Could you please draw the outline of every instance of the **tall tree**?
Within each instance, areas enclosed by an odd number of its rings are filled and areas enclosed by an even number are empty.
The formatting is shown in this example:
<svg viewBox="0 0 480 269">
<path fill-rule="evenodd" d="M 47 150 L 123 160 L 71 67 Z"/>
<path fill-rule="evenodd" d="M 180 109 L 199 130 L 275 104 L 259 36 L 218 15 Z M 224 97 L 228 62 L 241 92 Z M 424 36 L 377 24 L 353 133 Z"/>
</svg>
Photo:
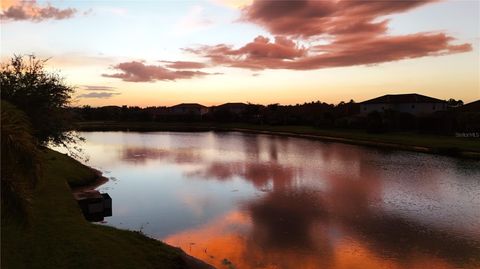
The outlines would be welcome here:
<svg viewBox="0 0 480 269">
<path fill-rule="evenodd" d="M 33 135 L 40 144 L 44 145 L 48 143 L 52 143 L 58 145 L 66 145 L 79 139 L 73 133 L 68 132 L 71 128 L 68 114 L 65 109 L 71 101 L 71 95 L 74 89 L 66 84 L 63 78 L 56 73 L 46 71 L 45 66 L 46 60 L 39 60 L 34 55 L 24 56 L 15 55 L 10 61 L 1 65 L 0 74 L 1 99 L 9 102 L 14 105 L 19 109 L 25 112 L 31 123 Z"/>
</svg>

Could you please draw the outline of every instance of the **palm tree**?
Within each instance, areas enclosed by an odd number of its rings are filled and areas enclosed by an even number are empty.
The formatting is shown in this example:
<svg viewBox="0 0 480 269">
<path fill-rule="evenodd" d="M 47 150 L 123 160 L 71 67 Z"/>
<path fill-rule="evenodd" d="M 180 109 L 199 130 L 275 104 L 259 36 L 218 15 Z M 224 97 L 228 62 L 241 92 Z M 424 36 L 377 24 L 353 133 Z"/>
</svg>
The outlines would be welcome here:
<svg viewBox="0 0 480 269">
<path fill-rule="evenodd" d="M 4 218 L 10 216 L 28 223 L 28 218 L 31 201 L 31 196 L 33 188 L 37 182 L 39 176 L 40 160 L 38 147 L 31 130 L 29 121 L 25 114 L 14 106 L 2 99 L 1 104 L 1 191 L 2 214 Z"/>
</svg>

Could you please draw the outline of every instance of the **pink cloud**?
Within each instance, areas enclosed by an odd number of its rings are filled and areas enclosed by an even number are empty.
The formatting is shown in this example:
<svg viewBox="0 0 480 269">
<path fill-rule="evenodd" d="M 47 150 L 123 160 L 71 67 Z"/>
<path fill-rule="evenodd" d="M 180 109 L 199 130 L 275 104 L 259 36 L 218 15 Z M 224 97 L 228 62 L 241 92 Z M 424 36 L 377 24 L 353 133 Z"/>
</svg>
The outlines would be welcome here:
<svg viewBox="0 0 480 269">
<path fill-rule="evenodd" d="M 242 9 L 242 20 L 260 25 L 276 36 L 273 42 L 264 36 L 259 36 L 249 43 L 237 49 L 230 45 L 222 44 L 183 49 L 208 59 L 215 65 L 244 68 L 255 70 L 270 69 L 289 69 L 304 70 L 346 66 L 377 64 L 387 62 L 430 56 L 435 56 L 472 51 L 472 44 L 454 44 L 455 39 L 447 34 L 439 32 L 429 32 L 398 36 L 388 35 L 388 20 L 384 16 L 407 11 L 438 0 L 326 0 L 322 1 L 312 0 L 293 0 L 287 1 L 257 0 Z M 309 47 L 299 46 L 305 40 Z"/>
<path fill-rule="evenodd" d="M 326 45 L 317 45 L 307 49 L 289 45 L 287 50 L 284 46 L 280 49 L 273 43 L 259 43 L 257 39 L 264 37 L 258 37 L 252 42 L 239 49 L 223 44 L 212 46 L 203 46 L 198 48 L 185 50 L 207 58 L 215 65 L 244 68 L 255 70 L 270 69 L 287 69 L 306 70 L 335 67 L 374 64 L 428 56 L 436 56 L 470 51 L 473 47 L 469 44 L 454 45 L 450 43 L 455 39 L 443 33 L 418 33 L 413 35 L 395 36 L 373 36 L 369 38 L 349 36 L 348 38 L 339 38 Z"/>
<path fill-rule="evenodd" d="M 242 20 L 254 23 L 264 27 L 273 34 L 278 35 L 283 35 L 307 37 L 332 34 L 365 32 L 384 33 L 387 29 L 385 21 L 379 22 L 376 21 L 379 17 L 396 13 L 404 12 L 439 0 L 324 0 L 320 1 L 316 0 L 286 0 L 282 1 L 270 0 L 256 0 L 250 5 L 246 7 L 242 10 Z"/>
<path fill-rule="evenodd" d="M 159 62 L 166 63 L 166 67 L 176 69 L 199 69 L 207 67 L 206 63 L 187 61 L 161 61 Z"/>
<path fill-rule="evenodd" d="M 262 36 L 258 36 L 253 41 L 238 49 L 235 49 L 231 46 L 223 44 L 212 46 L 202 46 L 198 48 L 187 48 L 184 50 L 195 54 L 203 56 L 210 59 L 213 64 L 220 65 L 224 65 L 236 67 L 242 67 L 252 69 L 263 69 L 268 67 L 266 66 L 275 66 L 280 64 L 285 60 L 291 60 L 305 56 L 307 51 L 305 48 L 298 45 L 293 41 L 287 38 L 279 36 L 275 37 L 274 43 L 267 38 Z"/>
<path fill-rule="evenodd" d="M 417 33 L 417 34 L 398 36 L 381 36 L 373 38 L 359 40 L 353 44 L 348 40 L 343 40 L 339 39 L 327 45 L 320 45 L 313 48 L 317 53 L 294 62 L 287 64 L 287 68 L 298 69 L 313 69 L 331 67 L 349 66 L 358 65 L 374 64 L 428 56 L 436 56 L 470 51 L 472 48 L 470 44 L 453 45 L 449 43 L 454 39 L 442 33 Z"/>
<path fill-rule="evenodd" d="M 67 19 L 73 17 L 77 12 L 77 10 L 73 8 L 60 9 L 55 7 L 48 3 L 44 6 L 38 5 L 36 1 L 2 1 L 2 9 L 0 15 L 0 19 L 7 21 L 30 20 L 36 22 L 50 19 L 57 20 Z"/>
<path fill-rule="evenodd" d="M 180 79 L 188 79 L 201 76 L 210 75 L 209 73 L 198 71 L 183 70 L 179 71 L 174 71 L 169 69 L 162 66 L 150 65 L 146 65 L 145 63 L 136 61 L 126 62 L 115 65 L 113 68 L 121 71 L 120 73 L 110 74 L 101 74 L 105 77 L 118 78 L 124 81 L 133 82 L 151 82 L 159 80 L 163 81 L 168 80 L 172 81 Z"/>
<path fill-rule="evenodd" d="M 275 41 L 272 43 L 268 38 L 261 36 L 257 36 L 253 42 L 247 44 L 243 47 L 235 51 L 231 51 L 229 55 L 245 55 L 249 58 L 254 59 L 268 58 L 287 59 L 292 59 L 303 56 L 306 51 L 303 47 L 299 47 L 295 42 L 287 38 L 279 36 L 275 37 Z"/>
</svg>

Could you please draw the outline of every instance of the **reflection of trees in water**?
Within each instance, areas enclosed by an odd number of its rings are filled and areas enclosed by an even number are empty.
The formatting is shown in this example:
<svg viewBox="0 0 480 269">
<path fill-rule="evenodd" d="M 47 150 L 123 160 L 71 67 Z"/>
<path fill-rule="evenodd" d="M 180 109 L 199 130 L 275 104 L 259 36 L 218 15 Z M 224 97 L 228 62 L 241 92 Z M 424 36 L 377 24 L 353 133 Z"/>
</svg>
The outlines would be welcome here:
<svg viewBox="0 0 480 269">
<path fill-rule="evenodd" d="M 475 265 L 480 267 L 480 242 L 454 233 L 454 232 L 434 228 L 400 218 L 394 215 L 382 214 L 383 212 L 377 215 L 373 213 L 356 218 L 352 217 L 342 219 L 342 226 L 344 230 L 358 237 L 363 238 L 366 245 L 380 256 L 385 256 L 394 257 L 400 261 L 407 261 L 421 255 L 432 255 L 449 261 L 461 266 L 477 264 Z"/>
<path fill-rule="evenodd" d="M 457 235 L 451 231 L 442 230 L 411 221 L 406 220 L 369 206 L 378 181 L 374 180 L 354 180 L 338 177 L 332 180 L 331 189 L 327 192 L 322 192 L 297 189 L 270 192 L 264 197 L 254 201 L 248 205 L 251 215 L 253 226 L 249 241 L 269 249 L 316 249 L 315 255 L 321 255 L 326 260 L 333 247 L 332 237 L 324 231 L 339 229 L 348 237 L 356 238 L 377 255 L 381 257 L 394 257 L 402 262 L 413 262 L 418 255 L 423 255 L 441 258 L 462 266 L 474 263 L 480 264 L 480 242 Z M 319 237 L 318 229 L 322 230 Z"/>
<path fill-rule="evenodd" d="M 140 164 L 145 163 L 150 160 L 160 160 L 173 163 L 191 163 L 198 162 L 202 159 L 196 152 L 190 149 L 177 150 L 165 149 L 161 149 L 142 147 L 122 147 L 120 156 L 121 160 L 129 163 Z"/>
<path fill-rule="evenodd" d="M 315 222 L 326 217 L 325 208 L 319 198 L 314 192 L 307 190 L 272 192 L 265 196 L 248 205 L 248 209 L 252 218 L 253 226 L 252 237 L 256 243 L 269 248 L 316 249 L 315 242 L 311 235 L 311 231 L 314 227 Z"/>
<path fill-rule="evenodd" d="M 246 240 L 247 249 L 253 250 L 245 253 L 246 259 L 253 263 L 259 258 L 271 264 L 280 263 L 282 268 L 296 268 L 301 262 L 297 259 L 303 259 L 307 256 L 310 264 L 320 263 L 324 265 L 327 264 L 333 255 L 333 251 L 332 246 L 328 240 L 321 239 L 329 236 L 326 230 L 326 225 L 318 225 L 319 221 L 323 224 L 328 221 L 327 214 L 324 204 L 316 192 L 306 189 L 298 189 L 300 190 L 278 191 L 269 192 L 266 196 L 254 201 L 246 206 L 252 220 L 252 229 Z M 260 253 L 262 257 L 251 257 Z"/>
<path fill-rule="evenodd" d="M 270 251 L 313 251 L 312 254 L 322 258 L 322 264 L 326 263 L 332 253 L 334 242 L 328 230 L 339 229 L 348 237 L 356 238 L 380 257 L 386 256 L 395 257 L 406 262 L 413 259 L 420 254 L 445 259 L 460 265 L 480 259 L 480 243 L 457 235 L 450 231 L 441 231 L 436 228 L 411 221 L 407 221 L 371 205 L 381 200 L 382 181 L 370 171 L 364 171 L 359 174 L 359 178 L 349 178 L 338 175 L 331 175 L 325 177 L 328 181 L 328 187 L 326 191 L 313 190 L 299 187 L 295 182 L 298 177 L 294 168 L 282 166 L 277 163 L 222 163 L 218 162 L 207 166 L 202 172 L 198 172 L 194 175 L 210 179 L 227 180 L 237 175 L 253 183 L 259 190 L 271 182 L 274 188 L 264 196 L 249 203 L 246 207 L 251 217 L 253 226 L 248 240 L 249 248 L 256 248 L 258 250 L 244 255 L 261 252 L 267 257 Z"/>
<path fill-rule="evenodd" d="M 399 262 L 398 266 L 407 268 L 414 264 L 419 255 L 449 261 L 460 266 L 480 263 L 480 242 L 466 238 L 453 232 L 403 219 L 391 212 L 381 211 L 383 179 L 376 174 L 378 167 L 372 169 L 369 157 L 362 156 L 360 149 L 348 154 L 344 153 L 344 146 L 329 146 L 325 149 L 311 148 L 311 142 L 303 142 L 299 145 L 289 144 L 282 140 L 266 143 L 257 138 L 253 143 L 243 143 L 249 147 L 244 151 L 252 157 L 241 161 L 222 161 L 220 155 L 208 163 L 199 152 L 190 149 L 178 150 L 166 150 L 143 148 L 125 148 L 122 157 L 124 161 L 145 162 L 151 159 L 158 159 L 170 162 L 203 165 L 199 170 L 186 172 L 186 176 L 200 179 L 225 181 L 237 177 L 244 179 L 260 190 L 269 190 L 260 198 L 251 201 L 244 206 L 252 221 L 252 228 L 242 241 L 245 245 L 243 254 L 245 261 L 253 267 L 260 259 L 264 264 L 280 264 L 286 268 L 295 268 L 295 259 L 309 260 L 309 264 L 332 265 L 338 238 L 349 238 L 365 247 L 377 257 L 393 257 Z M 355 173 L 323 172 L 323 166 L 307 172 L 317 173 L 326 184 L 327 188 L 319 190 L 305 187 L 302 174 L 305 170 L 292 164 L 282 164 L 282 155 L 289 145 L 306 156 L 321 156 L 324 165 L 334 165 L 347 169 L 355 165 Z M 425 179 L 419 188 L 434 187 L 431 177 Z M 261 146 L 268 154 L 268 161 L 260 159 Z"/>
</svg>

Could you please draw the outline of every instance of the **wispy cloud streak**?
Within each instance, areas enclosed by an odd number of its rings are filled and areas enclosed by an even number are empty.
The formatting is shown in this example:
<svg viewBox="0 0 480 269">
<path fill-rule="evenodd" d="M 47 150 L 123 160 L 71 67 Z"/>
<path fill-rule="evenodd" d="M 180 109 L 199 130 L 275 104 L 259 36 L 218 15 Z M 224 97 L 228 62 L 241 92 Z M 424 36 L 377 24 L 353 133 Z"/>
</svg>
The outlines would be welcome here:
<svg viewBox="0 0 480 269">
<path fill-rule="evenodd" d="M 89 92 L 91 93 L 87 93 L 78 95 L 78 98 L 92 98 L 107 99 L 112 97 L 116 95 L 120 95 L 120 93 L 114 92 Z"/>
<path fill-rule="evenodd" d="M 196 70 L 172 70 L 160 65 L 148 65 L 143 62 L 135 61 L 130 62 L 124 62 L 113 66 L 114 69 L 120 71 L 119 73 L 109 74 L 102 74 L 102 76 L 106 77 L 122 79 L 123 81 L 132 82 L 143 82 L 166 81 L 174 81 L 180 79 L 189 79 L 204 76 L 212 74 Z M 175 63 L 181 66 L 182 64 Z"/>
</svg>

